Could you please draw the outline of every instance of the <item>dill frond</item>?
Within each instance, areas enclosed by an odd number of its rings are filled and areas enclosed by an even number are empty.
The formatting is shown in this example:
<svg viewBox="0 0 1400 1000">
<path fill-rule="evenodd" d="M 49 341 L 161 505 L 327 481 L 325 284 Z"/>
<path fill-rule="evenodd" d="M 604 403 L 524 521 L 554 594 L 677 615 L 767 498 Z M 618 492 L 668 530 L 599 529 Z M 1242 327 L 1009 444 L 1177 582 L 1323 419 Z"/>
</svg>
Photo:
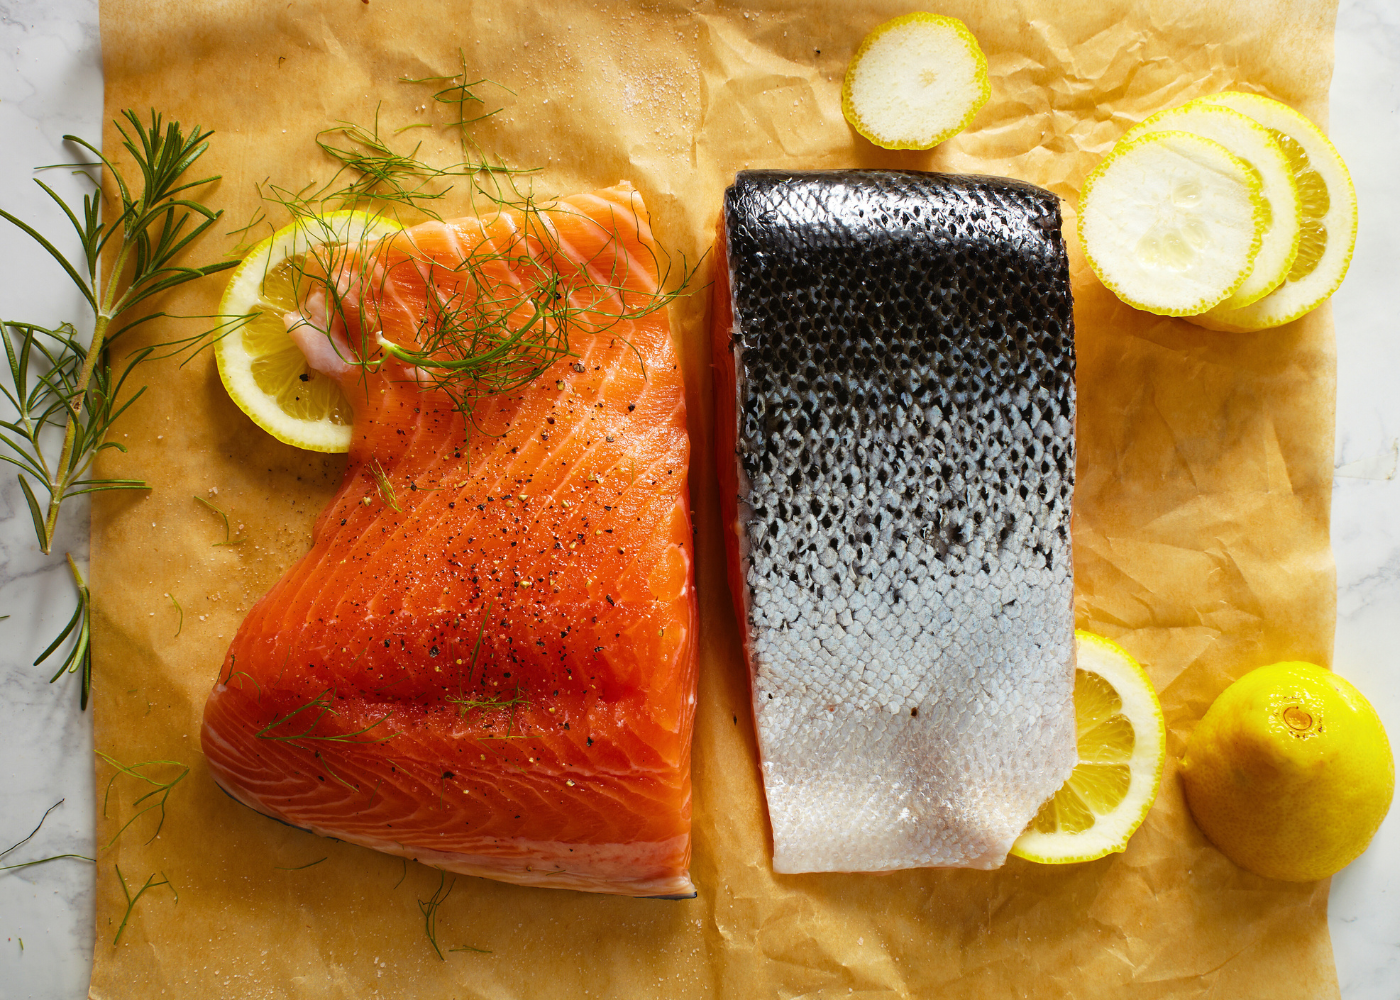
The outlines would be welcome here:
<svg viewBox="0 0 1400 1000">
<path fill-rule="evenodd" d="M 218 515 L 222 521 L 225 533 L 224 541 L 211 543 L 215 546 L 230 546 L 243 544 L 247 539 L 242 537 L 235 539 L 230 539 L 231 531 L 230 520 L 227 513 L 205 498 L 195 495 L 191 498 L 209 509 Z"/>
<path fill-rule="evenodd" d="M 302 741 L 340 742 L 364 745 L 386 743 L 397 735 L 392 732 L 385 736 L 366 739 L 357 739 L 384 723 L 393 713 L 388 713 L 371 724 L 353 732 L 337 734 L 320 734 L 315 732 L 322 720 L 329 716 L 339 716 L 325 697 L 331 692 L 327 689 L 281 718 L 275 719 L 256 734 L 257 738 L 282 741 L 301 749 L 309 749 L 300 745 Z M 294 733 L 277 733 L 272 731 L 290 723 L 304 712 L 315 711 L 316 715 L 302 731 Z M 305 717 L 297 725 L 307 722 Z"/>
<path fill-rule="evenodd" d="M 109 849 L 128 828 L 144 815 L 153 811 L 159 811 L 158 822 L 146 843 L 151 843 L 160 832 L 166 819 L 166 807 L 170 793 L 190 772 L 190 768 L 181 762 L 170 760 L 150 760 L 127 765 L 99 750 L 94 753 L 117 770 L 109 780 L 104 797 L 102 813 L 105 819 L 115 781 L 124 774 L 154 787 L 134 800 L 131 805 L 133 809 L 154 798 L 153 802 L 133 814 L 102 849 Z M 181 769 L 178 775 L 165 782 L 142 771 L 153 767 L 175 767 Z"/>
<path fill-rule="evenodd" d="M 179 616 L 175 637 L 179 636 L 183 626 L 183 609 L 177 600 L 168 591 L 163 595 L 170 599 Z"/>
<path fill-rule="evenodd" d="M 174 894 L 178 905 L 178 893 L 162 871 L 160 882 L 155 881 L 155 873 L 151 874 L 137 892 L 133 895 L 130 891 L 125 879 L 118 866 L 114 865 L 115 870 L 128 905 L 113 941 L 113 947 L 117 944 L 126 927 L 137 902 L 148 890 L 161 886 L 169 886 Z"/>
<path fill-rule="evenodd" d="M 385 505 L 398 513 L 402 513 L 402 509 L 398 503 L 396 493 L 391 481 L 379 461 L 375 458 L 370 466 L 370 471 L 374 479 L 381 498 Z"/>
<path fill-rule="evenodd" d="M 440 883 L 438 888 L 428 900 L 418 900 L 418 905 L 424 917 L 425 923 L 425 933 L 434 951 L 441 960 L 445 961 L 445 957 L 438 943 L 437 934 L 437 917 L 438 909 L 450 894 L 455 885 L 455 877 L 451 883 L 446 882 L 446 872 L 441 872 L 440 877 Z"/>
<path fill-rule="evenodd" d="M 323 857 L 314 861 L 301 865 L 292 867 L 274 866 L 274 870 L 287 871 L 301 871 L 319 864 L 327 860 L 329 857 Z"/>
</svg>

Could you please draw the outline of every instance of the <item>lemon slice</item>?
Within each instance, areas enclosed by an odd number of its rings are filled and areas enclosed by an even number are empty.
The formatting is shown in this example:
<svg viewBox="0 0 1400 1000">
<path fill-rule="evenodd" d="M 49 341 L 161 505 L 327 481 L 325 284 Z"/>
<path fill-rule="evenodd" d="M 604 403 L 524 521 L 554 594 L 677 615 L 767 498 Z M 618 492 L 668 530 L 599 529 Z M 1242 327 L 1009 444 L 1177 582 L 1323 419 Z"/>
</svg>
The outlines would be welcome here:
<svg viewBox="0 0 1400 1000">
<path fill-rule="evenodd" d="M 845 117 L 855 130 L 875 144 L 888 149 L 929 149 L 963 130 L 990 96 L 986 57 L 965 24 L 956 18 L 919 12 L 897 17 L 878 26 L 864 38 L 848 66 L 842 89 L 842 107 Z"/>
<path fill-rule="evenodd" d="M 343 211 L 301 220 L 280 230 L 254 247 L 232 275 L 219 309 L 226 316 L 252 315 L 252 319 L 216 342 L 215 354 L 220 377 L 230 397 L 254 422 L 282 442 L 311 451 L 347 452 L 351 443 L 352 410 L 337 382 L 309 367 L 302 352 L 287 332 L 284 316 L 297 306 L 297 286 L 305 272 L 307 257 L 317 247 L 354 244 L 373 240 L 400 227 L 362 211 Z"/>
<path fill-rule="evenodd" d="M 1129 141 L 1145 133 L 1171 130 L 1191 133 L 1218 142 L 1250 167 L 1261 182 L 1265 213 L 1260 247 L 1249 275 L 1238 290 L 1218 308 L 1241 308 L 1267 295 L 1284 282 L 1298 254 L 1300 231 L 1299 194 L 1294 172 L 1280 144 L 1269 130 L 1251 118 L 1220 104 L 1198 101 L 1154 115 L 1125 133 L 1123 139 Z"/>
<path fill-rule="evenodd" d="M 1153 686 L 1140 665 L 1122 648 L 1108 639 L 1076 630 L 1077 660 L 1074 699 L 1077 720 L 1079 762 L 1064 785 L 1042 808 L 1010 850 L 1013 855 L 1038 863 L 1055 864 L 1089 861 L 1124 850 L 1153 803 L 1160 784 L 1166 750 L 1164 717 Z"/>
<path fill-rule="evenodd" d="M 1308 119 L 1282 103 L 1258 95 L 1228 92 L 1200 99 L 1201 103 L 1218 104 L 1250 116 L 1271 131 L 1289 159 L 1300 195 L 1301 237 L 1298 254 L 1283 284 L 1270 295 L 1244 308 L 1217 307 L 1207 316 L 1192 320 L 1213 329 L 1243 331 L 1271 328 L 1299 318 L 1329 298 L 1345 277 L 1355 244 L 1357 221 L 1356 195 L 1347 167 L 1331 142 Z"/>
<path fill-rule="evenodd" d="M 1203 312 L 1230 297 L 1247 280 L 1260 246 L 1265 211 L 1260 179 L 1254 170 L 1215 141 L 1182 131 L 1149 132 L 1117 145 L 1086 179 L 1081 193 L 1078 229 L 1085 256 L 1103 284 L 1131 306 L 1161 315 L 1180 316 Z"/>
</svg>

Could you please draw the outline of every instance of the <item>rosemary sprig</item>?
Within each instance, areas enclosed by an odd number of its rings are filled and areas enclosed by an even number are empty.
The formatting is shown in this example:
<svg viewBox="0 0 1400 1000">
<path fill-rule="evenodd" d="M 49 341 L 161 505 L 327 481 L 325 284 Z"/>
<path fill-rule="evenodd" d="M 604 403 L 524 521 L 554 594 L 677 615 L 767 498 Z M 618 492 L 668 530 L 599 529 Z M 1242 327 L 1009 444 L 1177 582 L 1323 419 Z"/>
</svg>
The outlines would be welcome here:
<svg viewBox="0 0 1400 1000">
<path fill-rule="evenodd" d="M 102 813 L 106 818 L 110 796 L 117 778 L 126 775 L 153 786 L 152 790 L 136 798 L 132 803 L 133 810 L 152 797 L 156 800 L 133 814 L 102 849 L 109 849 L 126 830 L 141 817 L 152 811 L 159 811 L 159 819 L 147 843 L 151 842 L 159 835 L 166 818 L 166 806 L 170 793 L 190 772 L 190 768 L 181 762 L 170 760 L 152 760 L 126 765 L 102 751 L 95 751 L 97 756 L 118 770 L 110 779 L 104 797 Z M 176 767 L 181 769 L 179 774 L 166 782 L 143 773 L 142 769 L 151 767 Z"/>
<path fill-rule="evenodd" d="M 188 181 L 184 175 L 207 150 L 210 133 L 196 127 L 187 136 L 177 121 L 166 124 L 154 110 L 147 125 L 130 109 L 115 124 L 142 177 L 139 185 L 130 184 L 121 170 L 94 145 L 76 135 L 63 137 L 93 154 L 107 171 L 117 191 L 121 209 L 112 221 L 103 221 L 99 196 L 85 195 L 80 214 L 40 179 L 35 181 L 64 213 L 81 241 L 82 257 L 76 263 L 28 223 L 1 209 L 0 216 L 21 229 L 43 248 L 68 274 L 92 310 L 94 328 L 90 345 L 83 350 L 71 325 L 52 332 L 26 324 L 7 324 L 36 336 L 41 331 L 61 342 L 49 371 L 62 374 L 42 380 L 51 388 L 40 396 L 41 404 L 56 399 L 67 409 L 62 450 L 51 471 L 45 462 L 32 463 L 30 470 L 48 493 L 47 512 L 35 522 L 43 552 L 49 551 L 62 502 L 70 497 L 94 489 L 75 489 L 93 454 L 104 445 L 105 432 L 130 402 L 113 411 L 116 394 L 132 366 L 150 353 L 138 353 L 115 380 L 107 359 L 106 346 L 134 327 L 166 314 L 158 311 L 136 315 L 138 307 L 153 296 L 235 265 L 231 260 L 192 268 L 177 259 L 222 216 L 184 193 L 212 182 L 217 176 Z M 19 378 L 24 368 L 6 340 L 17 391 L 11 401 L 28 398 Z M 111 479 L 100 484 L 100 489 L 141 488 L 146 484 Z M 99 279 L 100 259 L 110 246 L 112 258 L 105 282 Z M 21 482 L 32 508 L 39 504 L 21 475 Z M 58 414 L 46 406 L 38 412 L 52 421 Z"/>
<path fill-rule="evenodd" d="M 155 881 L 156 875 L 152 873 L 138 891 L 133 895 L 130 891 L 124 877 L 120 871 L 119 866 L 113 865 L 128 905 L 113 940 L 113 946 L 117 944 L 128 923 L 137 902 L 148 890 L 161 886 L 170 886 L 178 904 L 178 893 L 168 878 L 161 872 L 161 881 Z"/>
<path fill-rule="evenodd" d="M 147 123 L 129 109 L 114 123 L 139 177 L 131 179 L 93 144 L 72 134 L 63 138 L 96 158 L 74 166 L 105 168 L 117 199 L 109 212 L 100 193 L 87 195 L 76 209 L 41 180 L 34 181 L 61 210 L 79 239 L 81 254 L 70 258 L 33 226 L 0 208 L 0 216 L 23 231 L 57 262 L 79 290 L 92 313 L 92 337 L 85 342 L 71 322 L 52 328 L 25 322 L 0 322 L 6 355 L 8 385 L 0 385 L 14 418 L 0 422 L 0 458 L 15 466 L 42 552 L 51 552 L 62 505 L 75 496 L 111 490 L 149 488 L 142 479 L 90 478 L 92 463 L 105 448 L 126 449 L 108 438 L 111 428 L 144 391 L 123 392 L 135 366 L 152 357 L 156 347 L 141 348 L 114 364 L 109 347 L 125 332 L 167 313 L 147 310 L 150 299 L 186 283 L 234 266 L 234 260 L 199 267 L 185 264 L 180 258 L 222 216 L 191 196 L 191 191 L 219 178 L 188 179 L 186 174 L 207 149 L 210 133 L 197 127 L 189 132 L 153 111 Z M 85 709 L 91 693 L 90 600 L 89 590 L 70 555 L 68 562 L 77 590 L 77 608 L 60 635 L 34 662 L 42 663 L 72 636 L 74 640 L 53 680 L 72 672 L 80 675 L 80 706 Z M 175 350 L 210 339 L 208 333 L 166 346 Z M 49 449 L 61 431 L 61 446 L 56 460 Z M 229 321 L 221 317 L 218 329 L 228 333 Z M 104 255 L 109 269 L 100 276 Z"/>
<path fill-rule="evenodd" d="M 51 684 L 66 673 L 78 673 L 80 677 L 80 708 L 85 710 L 90 696 L 92 669 L 90 637 L 90 592 L 71 555 L 67 554 L 66 559 L 77 590 L 78 602 L 69 621 L 57 637 L 34 661 L 35 666 L 41 664 L 60 647 L 70 635 L 76 633 L 76 637 L 58 670 L 50 679 Z"/>
</svg>

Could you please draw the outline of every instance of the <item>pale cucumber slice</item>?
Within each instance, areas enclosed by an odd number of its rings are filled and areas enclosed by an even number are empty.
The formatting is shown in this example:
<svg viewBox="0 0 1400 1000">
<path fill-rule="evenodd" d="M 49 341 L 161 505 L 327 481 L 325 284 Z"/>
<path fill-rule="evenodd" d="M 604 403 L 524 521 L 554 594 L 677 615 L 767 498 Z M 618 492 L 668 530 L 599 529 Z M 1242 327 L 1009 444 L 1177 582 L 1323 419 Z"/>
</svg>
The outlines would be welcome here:
<svg viewBox="0 0 1400 1000">
<path fill-rule="evenodd" d="M 1182 131 L 1153 131 L 1119 143 L 1087 178 L 1081 191 L 1078 229 L 1086 258 L 1104 285 L 1131 306 L 1161 315 L 1182 316 L 1205 312 L 1233 295 L 1248 278 L 1261 245 L 1265 214 L 1262 184 L 1256 171 L 1218 142 Z"/>
<path fill-rule="evenodd" d="M 1216 141 L 1242 160 L 1259 175 L 1265 204 L 1265 216 L 1260 248 L 1251 271 L 1241 286 L 1219 308 L 1240 308 L 1261 299 L 1283 283 L 1298 253 L 1300 232 L 1299 193 L 1294 173 L 1283 149 L 1270 131 L 1252 119 L 1223 105 L 1193 101 L 1181 107 L 1158 113 L 1128 131 L 1123 138 L 1129 140 L 1150 132 L 1171 131 L 1186 132 Z"/>
<path fill-rule="evenodd" d="M 1191 321 L 1212 329 L 1235 331 L 1267 329 L 1291 322 L 1317 307 L 1339 287 L 1348 269 L 1355 244 L 1357 221 L 1356 195 L 1347 167 L 1331 142 L 1311 121 L 1286 105 L 1261 95 L 1227 92 L 1204 98 L 1192 103 L 1221 105 L 1251 117 L 1270 131 L 1288 157 L 1299 193 L 1301 233 L 1298 254 L 1284 282 L 1268 296 L 1242 308 L 1232 308 L 1228 302 Z"/>
</svg>

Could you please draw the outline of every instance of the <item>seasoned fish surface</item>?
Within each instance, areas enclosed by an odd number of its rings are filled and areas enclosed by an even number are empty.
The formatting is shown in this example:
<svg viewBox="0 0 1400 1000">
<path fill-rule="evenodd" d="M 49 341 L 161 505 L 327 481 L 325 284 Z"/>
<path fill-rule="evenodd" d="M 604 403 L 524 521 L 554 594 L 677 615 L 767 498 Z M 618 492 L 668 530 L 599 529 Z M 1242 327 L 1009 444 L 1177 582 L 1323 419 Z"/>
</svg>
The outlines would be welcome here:
<svg viewBox="0 0 1400 1000">
<path fill-rule="evenodd" d="M 316 521 L 310 549 L 251 610 L 233 639 L 205 707 L 202 746 L 212 776 L 234 799 L 295 826 L 453 871 L 514 883 L 627 895 L 692 895 L 690 750 L 695 706 L 697 619 L 687 478 L 689 451 L 682 375 L 659 290 L 658 255 L 639 193 L 626 184 L 533 209 L 419 225 L 343 258 L 335 283 L 345 298 L 366 288 L 364 307 L 317 316 L 314 294 L 300 301 L 315 330 L 343 336 L 340 350 L 322 350 L 318 371 L 339 379 L 354 410 L 354 436 L 341 489 Z M 552 290 L 569 320 L 571 352 L 522 385 L 475 399 L 468 417 L 448 392 L 424 384 L 404 365 L 384 356 L 368 371 L 340 362 L 353 347 L 384 339 L 417 347 L 447 321 L 484 324 L 521 308 L 517 290 Z"/>
<path fill-rule="evenodd" d="M 876 871 L 928 866 L 996 867 L 1044 801 L 1063 783 L 1076 761 L 1070 524 L 1074 461 L 1074 357 L 1071 295 L 1057 198 L 1029 184 L 998 178 L 876 171 L 796 173 L 741 173 L 723 203 L 715 315 L 719 465 L 729 532 L 730 575 L 748 658 L 776 871 Z"/>
</svg>

